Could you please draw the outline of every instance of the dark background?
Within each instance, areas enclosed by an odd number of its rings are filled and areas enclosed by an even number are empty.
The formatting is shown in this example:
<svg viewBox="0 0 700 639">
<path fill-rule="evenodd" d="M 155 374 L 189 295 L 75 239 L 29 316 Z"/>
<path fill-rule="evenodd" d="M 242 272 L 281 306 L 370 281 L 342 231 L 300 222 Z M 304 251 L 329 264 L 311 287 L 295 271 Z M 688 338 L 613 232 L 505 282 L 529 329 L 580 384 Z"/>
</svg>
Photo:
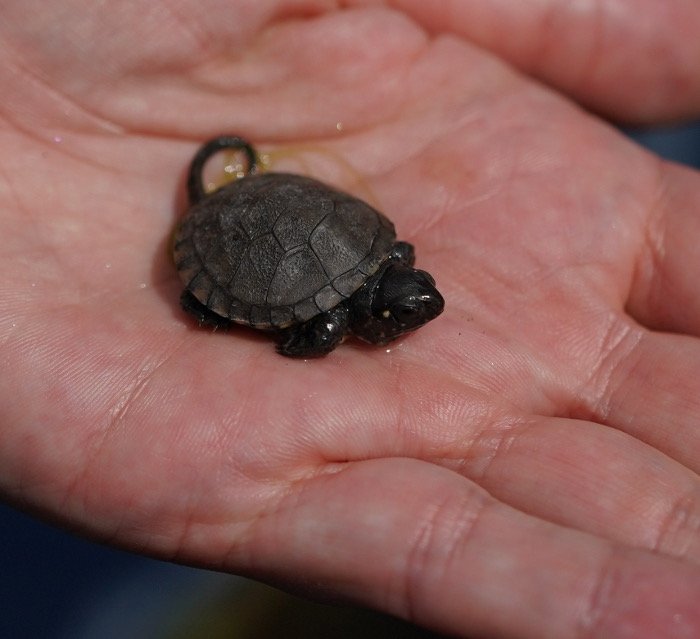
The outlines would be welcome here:
<svg viewBox="0 0 700 639">
<path fill-rule="evenodd" d="M 125 553 L 80 539 L 0 504 L 0 639 L 154 639 L 240 637 L 260 639 L 264 637 L 418 637 L 436 636 L 371 613 L 308 603 L 236 577 L 182 567 Z M 662 156 L 700 167 L 700 122 L 692 125 L 644 131 L 628 131 L 630 135 Z"/>
</svg>

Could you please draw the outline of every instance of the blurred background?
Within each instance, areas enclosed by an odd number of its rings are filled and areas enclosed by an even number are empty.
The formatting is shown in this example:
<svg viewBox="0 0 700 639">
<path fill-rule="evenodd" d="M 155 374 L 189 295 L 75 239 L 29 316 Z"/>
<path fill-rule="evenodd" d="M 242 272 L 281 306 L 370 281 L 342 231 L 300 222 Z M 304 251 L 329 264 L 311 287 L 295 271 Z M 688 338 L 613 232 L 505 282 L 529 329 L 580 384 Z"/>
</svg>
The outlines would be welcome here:
<svg viewBox="0 0 700 639">
<path fill-rule="evenodd" d="M 80 539 L 0 504 L 0 639 L 240 639 L 343 637 L 425 638 L 438 636 L 385 616 L 361 610 L 310 603 L 242 578 L 178 566 L 129 554 Z M 700 167 L 700 123 L 650 130 L 626 131 L 630 136 L 666 158 Z"/>
<path fill-rule="evenodd" d="M 299 639 L 303 638 L 424 639 L 441 636 L 381 614 L 355 608 L 326 605 L 307 601 L 243 578 L 179 566 L 126 553 L 84 540 L 40 522 L 7 506 L 0 505 L 0 639 Z"/>
</svg>

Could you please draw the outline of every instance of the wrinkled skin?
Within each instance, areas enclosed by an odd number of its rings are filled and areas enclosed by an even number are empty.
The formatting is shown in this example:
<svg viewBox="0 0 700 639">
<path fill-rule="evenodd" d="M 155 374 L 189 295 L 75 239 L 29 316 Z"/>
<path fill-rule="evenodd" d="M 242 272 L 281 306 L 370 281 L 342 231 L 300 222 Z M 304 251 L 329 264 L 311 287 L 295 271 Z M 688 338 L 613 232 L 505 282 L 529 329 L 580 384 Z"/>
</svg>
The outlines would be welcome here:
<svg viewBox="0 0 700 639">
<path fill-rule="evenodd" d="M 0 490 L 5 500 L 108 542 L 152 555 L 239 573 L 379 608 L 454 635 L 501 637 L 700 637 L 700 250 L 700 181 L 696 172 L 662 163 L 577 106 L 569 97 L 607 116 L 646 122 L 700 113 L 700 6 L 693 0 L 492 2 L 345 2 L 289 0 L 166 1 L 144 4 L 5 0 L 0 28 L 0 231 L 2 251 Z M 225 334 L 197 330 L 177 306 L 180 284 L 167 255 L 168 235 L 184 206 L 184 170 L 201 140 L 226 131 L 240 132 L 269 153 L 276 170 L 302 171 L 377 201 L 437 280 L 447 302 L 443 316 L 386 350 L 350 344 L 321 361 L 285 361 L 249 330 Z"/>
</svg>

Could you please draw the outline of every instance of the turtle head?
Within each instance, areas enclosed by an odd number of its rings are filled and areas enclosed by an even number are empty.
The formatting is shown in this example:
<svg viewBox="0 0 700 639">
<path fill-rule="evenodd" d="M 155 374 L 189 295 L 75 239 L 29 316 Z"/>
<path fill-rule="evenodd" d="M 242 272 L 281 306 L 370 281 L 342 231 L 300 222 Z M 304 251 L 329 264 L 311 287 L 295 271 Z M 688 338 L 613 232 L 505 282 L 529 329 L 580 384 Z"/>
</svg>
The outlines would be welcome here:
<svg viewBox="0 0 700 639">
<path fill-rule="evenodd" d="M 373 343 L 386 343 L 406 333 L 417 329 L 436 317 L 444 310 L 444 299 L 435 286 L 435 281 L 429 273 L 401 263 L 391 263 L 381 272 L 368 300 L 370 308 L 366 308 L 356 315 L 357 321 L 353 322 L 352 331 L 363 340 Z"/>
</svg>

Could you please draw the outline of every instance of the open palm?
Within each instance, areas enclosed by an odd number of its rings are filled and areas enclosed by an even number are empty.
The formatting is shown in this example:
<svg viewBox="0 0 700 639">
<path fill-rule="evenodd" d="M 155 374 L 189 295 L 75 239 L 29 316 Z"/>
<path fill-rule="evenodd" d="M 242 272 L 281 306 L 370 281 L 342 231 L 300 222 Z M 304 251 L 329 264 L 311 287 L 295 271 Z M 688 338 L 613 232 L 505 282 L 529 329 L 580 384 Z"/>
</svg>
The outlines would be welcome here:
<svg viewBox="0 0 700 639">
<path fill-rule="evenodd" d="M 691 83 L 700 12 L 690 1 L 662 15 L 662 3 L 645 2 L 662 35 L 680 31 L 654 75 L 648 68 L 658 44 L 634 37 L 640 16 L 608 15 L 600 2 L 598 21 L 549 6 L 544 36 L 519 9 L 497 11 L 492 3 L 402 3 L 335 9 L 330 2 L 165 0 L 139 8 L 73 0 L 56 4 L 7 1 L 1 26 L 0 191 L 2 252 L 0 488 L 6 499 L 112 543 L 161 557 L 227 570 L 373 606 L 449 633 L 509 637 L 688 637 L 700 634 L 700 283 L 700 181 L 694 172 L 662 164 L 562 96 L 513 70 L 518 65 L 604 113 L 644 120 L 700 111 L 700 86 Z M 307 173 L 366 198 L 395 221 L 400 238 L 416 244 L 418 266 L 432 272 L 446 300 L 445 314 L 416 333 L 383 349 L 349 341 L 323 360 L 295 361 L 279 357 L 268 340 L 244 328 L 219 333 L 200 329 L 177 306 L 181 287 L 168 253 L 170 232 L 183 209 L 184 173 L 201 140 L 222 133 L 242 133 L 269 155 L 271 169 Z M 603 23 L 620 36 L 615 45 L 599 37 Z"/>
</svg>

